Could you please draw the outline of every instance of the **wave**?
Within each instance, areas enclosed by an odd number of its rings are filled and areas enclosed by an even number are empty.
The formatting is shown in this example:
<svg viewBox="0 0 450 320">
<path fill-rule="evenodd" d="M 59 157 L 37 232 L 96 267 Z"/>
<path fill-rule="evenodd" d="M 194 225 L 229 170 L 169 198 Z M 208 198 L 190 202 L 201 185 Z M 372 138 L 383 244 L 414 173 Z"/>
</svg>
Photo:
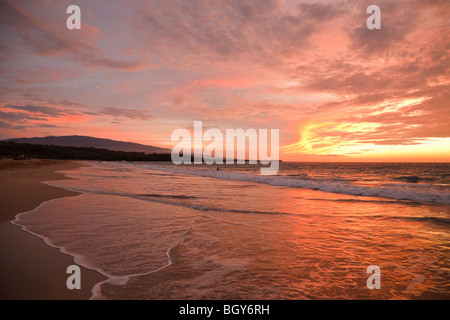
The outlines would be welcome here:
<svg viewBox="0 0 450 320">
<path fill-rule="evenodd" d="M 450 220 L 449 218 L 433 217 L 399 217 L 399 219 L 409 220 L 423 222 L 430 222 L 448 225 L 450 224 Z"/>
<path fill-rule="evenodd" d="M 101 289 L 102 285 L 106 283 L 111 285 L 124 286 L 128 283 L 131 278 L 152 274 L 160 271 L 172 265 L 173 261 L 171 254 L 172 250 L 185 240 L 183 239 L 168 248 L 166 252 L 167 262 L 166 264 L 154 270 L 148 272 L 132 274 L 124 276 L 110 276 L 109 278 L 94 285 L 91 292 L 91 296 L 88 300 L 105 300 L 106 298 L 102 293 Z"/>
<path fill-rule="evenodd" d="M 417 183 L 421 181 L 434 181 L 438 179 L 436 178 L 425 177 L 413 176 L 403 176 L 399 177 L 393 178 L 393 180 L 402 181 L 409 183 Z"/>
<path fill-rule="evenodd" d="M 164 198 L 181 199 L 197 199 L 200 198 L 195 196 L 177 195 L 172 195 L 154 194 L 139 194 L 136 196 L 149 197 Z"/>
<path fill-rule="evenodd" d="M 14 220 L 10 221 L 10 224 L 14 225 L 20 228 L 24 231 L 38 238 L 42 239 L 45 244 L 50 247 L 58 249 L 62 253 L 69 256 L 73 257 L 74 262 L 78 265 L 97 272 L 103 276 L 107 278 L 107 280 L 97 283 L 92 290 L 91 295 L 91 299 L 94 295 L 94 289 L 100 284 L 109 281 L 111 281 L 117 284 L 127 284 L 129 277 L 127 276 L 121 277 L 112 275 L 104 270 L 93 265 L 82 255 L 74 253 L 70 251 L 66 248 L 62 246 L 58 246 L 49 238 L 37 233 L 33 232 L 29 228 L 25 226 L 20 223 L 22 214 L 23 215 L 29 214 L 38 210 L 43 206 L 51 202 L 60 200 L 63 198 L 59 198 L 55 199 L 52 199 L 41 203 L 39 206 L 32 210 L 21 213 L 16 215 Z"/>
<path fill-rule="evenodd" d="M 133 194 L 109 190 L 104 190 L 92 188 L 84 188 L 65 186 L 63 188 L 69 191 L 93 194 L 118 196 L 127 197 L 140 200 L 164 204 L 187 207 L 199 211 L 211 211 L 233 213 L 255 214 L 276 215 L 288 215 L 293 214 L 287 212 L 269 211 L 247 210 L 233 209 L 229 209 L 198 204 L 186 203 L 188 202 L 171 201 L 170 199 L 178 200 L 199 199 L 199 197 L 192 196 L 176 195 L 148 194 Z M 56 187 L 61 187 L 58 183 L 58 181 L 45 181 L 44 184 Z M 302 215 L 297 213 L 294 215 Z"/>
<path fill-rule="evenodd" d="M 342 202 L 361 203 L 367 203 L 371 204 L 375 203 L 384 204 L 401 203 L 402 200 L 393 199 L 379 200 L 375 200 L 369 199 L 371 200 L 363 199 L 336 199 L 316 198 L 309 198 L 308 200 L 324 201 L 335 202 Z M 408 203 L 412 203 L 409 200 Z"/>
<path fill-rule="evenodd" d="M 347 181 L 327 181 L 308 178 L 308 179 L 297 178 L 286 176 L 265 176 L 236 172 L 230 172 L 211 170 L 199 170 L 176 167 L 172 167 L 157 165 L 147 165 L 137 164 L 141 168 L 165 172 L 185 174 L 227 180 L 234 180 L 268 184 L 270 185 L 317 190 L 333 193 L 344 194 L 358 196 L 377 197 L 400 200 L 406 200 L 420 202 L 428 202 L 442 204 L 450 204 L 450 193 L 435 188 L 429 185 L 422 185 L 418 186 L 413 190 L 404 185 L 380 186 L 363 186 L 351 184 Z"/>
<path fill-rule="evenodd" d="M 190 229 L 183 233 L 182 238 L 174 244 L 170 245 L 166 251 L 167 263 L 155 269 L 140 273 L 130 274 L 120 276 L 111 274 L 103 269 L 90 263 L 86 257 L 80 254 L 78 254 L 69 250 L 65 247 L 56 245 L 50 238 L 34 232 L 20 223 L 22 214 L 23 215 L 29 214 L 38 210 L 47 204 L 54 201 L 59 201 L 63 198 L 57 198 L 42 202 L 39 206 L 32 210 L 21 213 L 16 215 L 14 220 L 10 221 L 11 224 L 21 228 L 24 231 L 38 238 L 42 239 L 47 246 L 58 249 L 63 254 L 71 256 L 76 264 L 83 267 L 97 272 L 108 279 L 97 283 L 92 287 L 90 300 L 102 300 L 107 298 L 101 293 L 101 286 L 106 283 L 119 286 L 125 286 L 131 278 L 147 275 L 158 272 L 172 265 L 174 261 L 171 254 L 174 249 L 189 238 Z"/>
<path fill-rule="evenodd" d="M 371 216 L 372 218 L 391 219 L 420 222 L 428 222 L 440 224 L 448 226 L 449 224 L 450 226 L 450 218 L 446 218 L 430 216 L 416 217 L 418 216 L 392 216 L 378 215 L 374 215 L 376 216 Z"/>
</svg>

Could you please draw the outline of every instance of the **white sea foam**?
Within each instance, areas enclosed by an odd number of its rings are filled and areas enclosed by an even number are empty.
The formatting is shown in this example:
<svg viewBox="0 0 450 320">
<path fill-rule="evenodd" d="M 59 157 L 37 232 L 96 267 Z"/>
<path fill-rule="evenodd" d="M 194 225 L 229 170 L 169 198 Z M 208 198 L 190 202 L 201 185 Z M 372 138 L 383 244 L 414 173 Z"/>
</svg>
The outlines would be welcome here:
<svg viewBox="0 0 450 320">
<path fill-rule="evenodd" d="M 72 257 L 75 264 L 97 272 L 108 279 L 97 283 L 92 287 L 90 300 L 102 300 L 107 298 L 102 293 L 101 288 L 104 283 L 119 286 L 123 286 L 127 284 L 131 278 L 150 274 L 158 272 L 172 265 L 173 261 L 171 254 L 172 250 L 182 243 L 187 236 L 188 232 L 186 231 L 183 235 L 181 240 L 174 244 L 168 247 L 165 253 L 167 259 L 167 263 L 155 269 L 146 272 L 129 274 L 120 276 L 114 275 L 99 267 L 91 263 L 87 257 L 67 249 L 66 247 L 57 245 L 48 237 L 42 235 L 42 234 L 31 231 L 31 229 L 21 223 L 24 217 L 39 210 L 55 201 L 64 201 L 63 197 L 46 201 L 40 204 L 39 206 L 32 210 L 21 213 L 16 215 L 14 220 L 10 221 L 10 223 L 21 228 L 24 231 L 43 240 L 45 244 L 50 247 L 58 249 L 62 253 Z M 79 188 L 66 188 L 66 189 L 80 192 Z M 89 190 L 94 193 L 100 193 L 99 190 Z M 45 182 L 45 184 L 54 185 L 50 182 Z M 127 194 L 118 194 L 116 195 L 123 196 Z M 82 194 L 77 197 L 84 196 Z M 101 194 L 105 194 L 103 191 Z"/>
<path fill-rule="evenodd" d="M 317 179 L 289 176 L 264 176 L 256 174 L 220 170 L 191 168 L 154 164 L 146 164 L 138 163 L 134 164 L 124 163 L 113 163 L 115 168 L 122 166 L 126 167 L 131 166 L 143 169 L 149 169 L 167 173 L 191 175 L 226 180 L 244 181 L 295 188 L 302 188 L 316 190 L 333 193 L 360 196 L 373 197 L 420 202 L 428 202 L 442 204 L 450 204 L 450 193 L 435 185 L 406 183 L 392 183 L 375 186 L 359 185 L 354 184 L 347 179 Z M 104 190 L 97 190 L 92 188 L 86 189 L 78 189 L 69 187 L 65 189 L 73 191 L 104 194 Z M 57 182 L 50 182 L 49 185 L 59 186 Z M 128 195 L 126 194 L 116 193 L 116 195 Z M 111 166 L 111 164 L 99 164 L 102 165 Z M 109 191 L 105 194 L 112 194 Z"/>
<path fill-rule="evenodd" d="M 115 276 L 109 277 L 108 279 L 98 283 L 93 286 L 92 290 L 92 294 L 89 300 L 105 300 L 106 298 L 102 293 L 101 288 L 103 284 L 107 283 L 113 285 L 122 286 L 126 285 L 131 278 L 141 276 L 147 275 L 158 272 L 172 265 L 173 261 L 171 256 L 171 252 L 181 241 L 169 247 L 166 252 L 166 256 L 168 260 L 167 264 L 164 265 L 154 270 L 148 272 L 140 273 L 133 274 L 119 277 Z"/>
<path fill-rule="evenodd" d="M 54 199 L 43 202 L 39 206 L 32 210 L 18 214 L 16 215 L 14 220 L 10 221 L 10 223 L 21 228 L 24 231 L 43 240 L 45 244 L 50 247 L 58 249 L 62 253 L 73 257 L 74 262 L 79 265 L 88 269 L 96 271 L 109 279 L 105 281 L 119 278 L 111 275 L 105 271 L 93 265 L 87 260 L 85 256 L 72 252 L 68 250 L 64 247 L 57 246 L 51 239 L 40 234 L 33 232 L 28 228 L 20 223 L 21 217 L 34 212 L 38 210 L 42 207 L 54 201 L 60 200 L 62 198 L 57 198 L 59 199 Z M 102 282 L 97 283 L 93 288 L 92 294 L 94 294 L 94 288 Z M 126 284 L 126 282 L 123 283 Z"/>
<path fill-rule="evenodd" d="M 327 192 L 351 195 L 359 196 L 378 197 L 400 200 L 404 200 L 422 202 L 429 202 L 443 204 L 450 204 L 450 193 L 439 190 L 435 187 L 427 185 L 414 185 L 414 188 L 401 184 L 397 185 L 379 186 L 364 186 L 352 184 L 347 181 L 336 181 L 312 179 L 298 178 L 287 176 L 265 176 L 236 172 L 231 172 L 211 170 L 201 170 L 191 169 L 184 167 L 178 167 L 158 165 L 148 165 L 138 164 L 142 168 L 165 172 L 192 175 L 219 179 L 245 181 L 267 184 L 277 186 L 312 189 Z"/>
<path fill-rule="evenodd" d="M 436 205 L 403 205 L 393 199 L 449 203 L 447 191 L 427 184 L 393 183 L 388 182 L 374 186 L 354 185 L 352 179 L 332 179 L 309 179 L 304 176 L 278 176 L 264 177 L 247 173 L 211 170 L 207 167 L 193 168 L 143 163 L 106 163 L 78 169 L 68 175 L 79 180 L 57 180 L 46 184 L 84 193 L 80 196 L 47 201 L 33 211 L 17 215 L 14 224 L 43 239 L 46 244 L 74 257 L 75 263 L 103 274 L 107 279 L 93 286 L 91 299 L 126 298 L 130 288 L 138 288 L 131 297 L 160 299 L 169 298 L 187 299 L 217 297 L 257 298 L 329 297 L 329 293 L 320 291 L 328 281 L 327 272 L 334 277 L 335 260 L 344 261 L 340 272 L 348 272 L 347 268 L 360 253 L 360 247 L 374 246 L 381 249 L 386 261 L 396 261 L 399 242 L 414 251 L 419 248 L 427 259 L 421 265 L 420 270 L 427 270 L 428 260 L 446 256 L 438 236 L 432 251 L 426 237 L 415 237 L 418 223 L 424 226 L 422 233 L 430 230 L 430 238 L 448 231 L 449 220 L 445 213 L 422 210 L 423 206 L 432 207 Z M 376 199 L 362 197 L 332 196 L 317 192 L 305 192 L 304 201 L 285 202 L 286 206 L 271 205 L 271 200 L 285 197 L 286 188 L 258 187 L 257 183 L 294 188 L 307 188 L 343 194 L 380 197 Z M 320 259 L 321 275 L 310 280 L 311 287 L 290 288 L 299 271 L 310 268 L 309 262 Z M 337 290 L 349 285 L 349 292 L 340 293 L 342 297 L 353 297 L 354 286 L 349 284 L 349 278 L 343 278 L 336 286 Z M 329 233 L 333 233 L 333 243 L 348 246 L 343 250 L 333 250 L 327 241 Z M 428 279 L 433 276 L 436 284 L 442 283 L 447 275 L 443 267 L 441 274 L 427 274 Z M 153 276 L 144 276 L 158 272 L 167 273 L 166 281 L 155 283 Z M 375 203 L 367 212 L 358 202 Z M 180 267 L 189 271 L 185 277 L 176 272 Z M 249 181 L 232 183 L 208 178 L 227 180 Z M 122 176 L 113 173 L 122 171 L 130 173 Z M 356 224 L 363 232 L 353 232 Z M 293 191 L 294 199 L 301 193 Z M 222 197 L 215 197 L 220 190 Z"/>
</svg>

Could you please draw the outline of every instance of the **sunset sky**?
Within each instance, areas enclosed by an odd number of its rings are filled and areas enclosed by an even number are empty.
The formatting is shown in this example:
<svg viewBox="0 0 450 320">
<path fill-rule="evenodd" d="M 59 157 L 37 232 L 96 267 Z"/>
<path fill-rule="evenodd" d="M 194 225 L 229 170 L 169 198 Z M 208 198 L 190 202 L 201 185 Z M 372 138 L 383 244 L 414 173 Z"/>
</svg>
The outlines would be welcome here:
<svg viewBox="0 0 450 320">
<path fill-rule="evenodd" d="M 175 144 L 169 140 L 174 129 L 191 129 L 195 120 L 201 120 L 206 128 L 280 129 L 280 159 L 295 161 L 450 161 L 450 0 L 383 1 L 231 0 L 80 1 L 5 1 L 0 1 L 0 56 L 1 62 L 0 107 L 0 139 L 57 135 L 86 135 L 171 148 Z M 81 30 L 68 30 L 66 9 L 71 3 L 81 7 Z M 381 30 L 368 30 L 366 7 L 376 3 L 381 9 Z"/>
</svg>

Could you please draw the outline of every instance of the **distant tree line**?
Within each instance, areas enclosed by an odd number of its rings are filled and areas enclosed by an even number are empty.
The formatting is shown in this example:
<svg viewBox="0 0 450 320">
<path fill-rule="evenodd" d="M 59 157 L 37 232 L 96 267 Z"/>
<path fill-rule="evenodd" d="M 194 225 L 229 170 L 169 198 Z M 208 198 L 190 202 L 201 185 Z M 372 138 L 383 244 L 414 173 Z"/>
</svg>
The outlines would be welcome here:
<svg viewBox="0 0 450 320">
<path fill-rule="evenodd" d="M 6 142 L 0 142 L 0 158 L 27 159 L 31 158 L 44 159 L 77 160 L 88 160 L 111 161 L 171 161 L 171 154 L 156 154 L 158 153 L 146 154 L 143 152 L 130 152 L 118 151 L 89 147 L 75 147 L 48 145 L 41 145 L 24 143 Z"/>
</svg>

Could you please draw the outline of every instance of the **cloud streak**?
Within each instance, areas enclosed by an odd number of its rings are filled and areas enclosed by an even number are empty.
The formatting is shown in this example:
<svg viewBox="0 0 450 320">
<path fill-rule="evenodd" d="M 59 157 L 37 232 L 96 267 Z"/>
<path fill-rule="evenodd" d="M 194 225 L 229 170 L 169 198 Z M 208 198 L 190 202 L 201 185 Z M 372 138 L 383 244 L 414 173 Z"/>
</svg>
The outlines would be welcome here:
<svg viewBox="0 0 450 320">
<path fill-rule="evenodd" d="M 1 1 L 0 7 L 2 26 L 7 30 L 11 28 L 15 30 L 22 41 L 22 44 L 35 54 L 46 56 L 54 56 L 66 54 L 75 60 L 87 65 L 97 67 L 104 67 L 129 71 L 137 70 L 144 67 L 143 63 L 134 59 L 129 60 L 123 59 L 117 59 L 110 57 L 102 50 L 95 45 L 98 39 L 101 35 L 96 27 L 83 22 L 83 27 L 76 35 L 65 27 L 61 26 L 56 26 L 50 22 L 41 18 L 36 15 L 29 9 L 17 2 L 12 0 Z"/>
</svg>

